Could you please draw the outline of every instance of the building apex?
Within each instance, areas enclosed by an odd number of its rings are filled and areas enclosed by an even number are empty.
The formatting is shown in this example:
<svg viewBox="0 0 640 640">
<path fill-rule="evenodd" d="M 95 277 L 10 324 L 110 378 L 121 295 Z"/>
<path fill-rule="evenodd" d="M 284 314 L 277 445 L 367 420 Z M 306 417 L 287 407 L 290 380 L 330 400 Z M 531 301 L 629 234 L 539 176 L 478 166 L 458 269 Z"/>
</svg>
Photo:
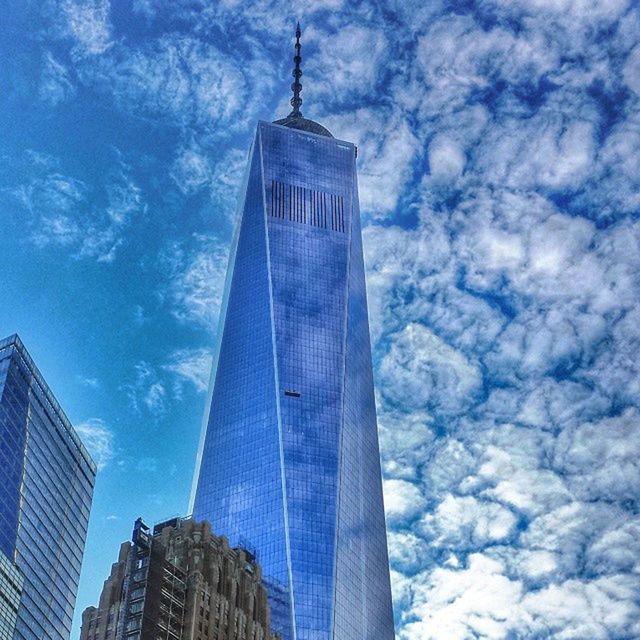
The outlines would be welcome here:
<svg viewBox="0 0 640 640">
<path fill-rule="evenodd" d="M 296 38 L 294 59 L 294 67 L 292 73 L 294 81 L 291 85 L 293 96 L 290 101 L 293 108 L 289 115 L 285 118 L 275 121 L 275 124 L 286 126 L 291 128 L 305 131 L 328 137 L 333 137 L 331 133 L 323 126 L 311 120 L 304 118 L 300 108 L 303 101 L 301 97 L 302 87 L 300 80 L 303 73 L 301 69 L 301 40 L 302 31 L 298 20 L 295 34 Z"/>
<path fill-rule="evenodd" d="M 302 90 L 302 85 L 300 82 L 300 77 L 302 76 L 301 63 L 301 42 L 300 44 L 301 32 L 300 24 L 298 21 L 296 29 L 296 39 L 294 61 L 294 68 L 292 72 L 294 79 L 294 81 L 291 86 L 293 92 L 293 96 L 290 102 L 293 108 L 292 112 L 290 113 L 289 117 L 302 117 L 302 114 L 300 110 L 302 103 L 302 99 L 300 95 Z"/>
</svg>

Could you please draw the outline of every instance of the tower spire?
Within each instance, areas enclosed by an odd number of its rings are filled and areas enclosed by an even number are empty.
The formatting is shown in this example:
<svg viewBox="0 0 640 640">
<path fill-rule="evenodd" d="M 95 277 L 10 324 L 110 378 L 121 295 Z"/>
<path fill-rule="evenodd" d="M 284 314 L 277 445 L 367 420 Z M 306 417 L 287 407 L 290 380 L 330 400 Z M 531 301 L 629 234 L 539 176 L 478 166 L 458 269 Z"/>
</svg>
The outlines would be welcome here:
<svg viewBox="0 0 640 640">
<path fill-rule="evenodd" d="M 294 81 L 291 86 L 293 93 L 293 97 L 290 102 L 293 108 L 293 109 L 289 116 L 297 118 L 302 116 L 300 109 L 303 101 L 300 95 L 302 89 L 302 85 L 300 82 L 300 77 L 302 76 L 301 63 L 301 45 L 300 41 L 301 33 L 300 23 L 298 21 L 296 31 L 296 39 L 294 61 L 295 65 L 292 74 L 294 78 Z"/>
<path fill-rule="evenodd" d="M 300 79 L 303 73 L 301 69 L 301 29 L 299 21 L 296 27 L 296 38 L 294 60 L 294 67 L 292 73 L 294 80 L 291 86 L 293 92 L 293 96 L 290 101 L 293 108 L 289 115 L 284 118 L 278 119 L 273 122 L 275 124 L 328 137 L 333 137 L 331 133 L 324 127 L 318 123 L 308 119 L 304 118 L 300 109 L 303 102 L 301 96 L 302 86 Z"/>
</svg>

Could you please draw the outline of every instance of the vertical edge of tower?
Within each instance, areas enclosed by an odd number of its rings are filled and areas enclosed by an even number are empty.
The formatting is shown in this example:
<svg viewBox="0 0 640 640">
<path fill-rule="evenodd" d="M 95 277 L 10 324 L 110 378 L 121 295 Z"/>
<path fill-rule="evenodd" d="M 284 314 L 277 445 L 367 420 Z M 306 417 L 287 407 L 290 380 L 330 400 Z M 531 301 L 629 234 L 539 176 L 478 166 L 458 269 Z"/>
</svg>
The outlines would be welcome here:
<svg viewBox="0 0 640 640">
<path fill-rule="evenodd" d="M 267 264 L 269 295 L 269 308 L 271 324 L 271 331 L 272 349 L 275 379 L 274 393 L 276 404 L 280 469 L 285 542 L 288 574 L 289 608 L 289 619 L 291 640 L 296 640 L 295 605 L 292 570 L 290 537 L 288 515 L 288 509 L 282 428 L 282 422 L 279 390 L 280 388 L 276 340 L 271 262 L 271 253 L 269 245 L 269 227 L 267 219 L 267 209 L 265 175 L 261 129 L 259 124 L 256 138 L 260 151 L 260 166 L 262 181 L 263 210 L 265 233 L 265 248 L 267 259 Z"/>
<path fill-rule="evenodd" d="M 393 640 L 394 634 L 385 521 L 373 378 L 357 181 L 357 174 L 354 168 L 348 285 L 343 417 L 341 440 L 340 480 L 336 540 L 336 560 L 333 640 L 345 637 L 357 637 L 366 640 Z"/>
<path fill-rule="evenodd" d="M 223 293 L 218 320 L 211 369 L 201 427 L 188 507 L 188 513 L 192 513 L 194 508 L 205 442 L 210 416 L 213 393 L 221 346 L 222 338 L 224 331 L 229 295 L 233 274 L 236 254 L 246 199 L 247 185 L 251 170 L 256 143 L 257 133 L 248 155 L 248 159 L 243 178 L 236 207 L 234 232 L 230 249 Z"/>
</svg>

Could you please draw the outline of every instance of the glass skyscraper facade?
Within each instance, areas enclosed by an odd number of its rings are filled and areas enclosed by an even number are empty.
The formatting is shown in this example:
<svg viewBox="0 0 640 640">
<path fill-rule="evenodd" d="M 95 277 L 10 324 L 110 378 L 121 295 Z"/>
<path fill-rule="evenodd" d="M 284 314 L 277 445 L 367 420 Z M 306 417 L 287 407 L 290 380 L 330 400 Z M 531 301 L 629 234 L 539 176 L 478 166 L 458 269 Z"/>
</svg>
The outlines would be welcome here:
<svg viewBox="0 0 640 640">
<path fill-rule="evenodd" d="M 259 122 L 239 203 L 239 220 L 230 257 L 209 402 L 194 483 L 192 507 L 195 518 L 210 520 L 215 530 L 255 552 L 271 590 L 273 625 L 286 640 L 392 640 L 394 635 L 358 200 L 355 145 L 335 139 L 320 125 L 301 117 L 296 108 L 290 117 L 272 124 Z"/>
<path fill-rule="evenodd" d="M 1 550 L 0 553 L 0 640 L 11 640 L 14 636 L 22 589 L 23 580 L 22 575 L 11 561 Z"/>
<path fill-rule="evenodd" d="M 15 335 L 0 341 L 0 550 L 17 568 L 23 580 L 14 640 L 69 640 L 72 619 L 96 472 L 94 463 L 52 394 L 19 338 Z"/>
</svg>

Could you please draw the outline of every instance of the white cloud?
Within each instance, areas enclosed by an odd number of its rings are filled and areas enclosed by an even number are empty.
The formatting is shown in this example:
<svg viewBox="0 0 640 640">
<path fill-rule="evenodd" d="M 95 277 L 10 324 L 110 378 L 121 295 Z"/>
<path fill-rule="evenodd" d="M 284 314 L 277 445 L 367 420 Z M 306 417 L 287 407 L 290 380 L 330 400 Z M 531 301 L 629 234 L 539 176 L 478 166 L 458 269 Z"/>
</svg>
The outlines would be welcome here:
<svg viewBox="0 0 640 640">
<path fill-rule="evenodd" d="M 67 22 L 68 30 L 75 40 L 80 52 L 92 55 L 102 54 L 111 44 L 110 4 L 109 0 L 85 0 L 78 2 L 71 0 L 62 0 L 61 9 Z"/>
<path fill-rule="evenodd" d="M 479 500 L 471 496 L 455 496 L 450 494 L 445 496 L 434 512 L 426 514 L 420 522 L 420 529 L 432 547 L 463 548 L 469 543 L 475 547 L 481 547 L 488 544 L 504 541 L 511 536 L 517 523 L 517 519 L 512 512 L 499 504 L 488 500 Z"/>
<path fill-rule="evenodd" d="M 378 218 L 384 218 L 390 215 L 397 206 L 400 196 L 411 175 L 411 167 L 419 150 L 419 142 L 405 118 L 399 111 L 390 112 L 363 108 L 343 116 L 329 116 L 321 120 L 339 138 L 355 141 L 358 147 L 358 172 L 360 203 L 363 213 Z"/>
<path fill-rule="evenodd" d="M 100 387 L 100 383 L 99 379 L 80 375 L 75 375 L 76 379 L 81 385 L 95 389 Z"/>
<path fill-rule="evenodd" d="M 403 411 L 386 411 L 379 412 L 378 421 L 381 445 L 381 450 L 384 454 L 383 465 L 384 472 L 388 477 L 412 479 L 418 475 L 418 468 L 427 457 L 434 439 L 434 435 L 432 431 L 432 419 L 427 413 L 418 411 L 408 414 Z"/>
<path fill-rule="evenodd" d="M 474 554 L 469 557 L 468 566 L 461 568 L 438 567 L 426 576 L 425 580 L 413 588 L 414 594 L 412 613 L 419 618 L 403 626 L 399 635 L 402 640 L 465 640 L 471 637 L 507 639 L 508 620 L 512 619 L 523 590 L 518 582 L 508 579 L 503 572 L 504 566 L 498 561 L 481 554 Z"/>
<path fill-rule="evenodd" d="M 96 418 L 92 418 L 76 425 L 74 428 L 87 448 L 95 462 L 99 470 L 103 470 L 113 458 L 114 452 L 114 439 L 112 431 L 103 420 Z"/>
<path fill-rule="evenodd" d="M 630 53 L 625 63 L 623 70 L 623 74 L 625 81 L 632 90 L 640 97 L 640 45 L 637 45 Z"/>
<path fill-rule="evenodd" d="M 426 408 L 439 414 L 448 415 L 458 414 L 470 405 L 479 392 L 482 382 L 480 370 L 462 354 L 450 346 L 426 327 L 414 322 L 406 326 L 400 333 L 390 336 L 391 342 L 389 350 L 380 363 L 381 391 L 385 397 L 406 407 L 419 409 Z"/>
<path fill-rule="evenodd" d="M 389 532 L 388 537 L 388 546 L 390 562 L 391 566 L 399 569 L 406 574 L 412 574 L 423 567 L 428 557 L 428 550 L 427 545 L 424 540 L 411 533 L 401 532 Z"/>
<path fill-rule="evenodd" d="M 562 640 L 585 638 L 606 640 L 613 637 L 634 637 L 640 630 L 638 619 L 640 607 L 630 604 L 637 591 L 639 581 L 617 576 L 609 578 L 602 578 L 588 582 L 570 580 L 558 585 L 553 584 L 539 591 L 526 594 L 522 602 L 524 623 L 521 628 L 532 636 L 551 633 L 554 637 Z"/>
<path fill-rule="evenodd" d="M 133 49 L 119 44 L 111 48 L 97 60 L 79 61 L 78 72 L 83 82 L 112 97 L 117 107 L 128 114 L 182 127 L 186 133 L 193 127 L 205 128 L 199 135 L 199 139 L 226 137 L 230 131 L 246 126 L 252 113 L 259 109 L 262 92 L 270 85 L 272 70 L 257 58 L 254 64 L 240 66 L 236 58 L 224 53 L 210 42 L 191 36 L 174 33 L 166 34 L 155 40 L 147 41 Z"/>
<path fill-rule="evenodd" d="M 42 69 L 38 94 L 40 99 L 54 106 L 71 98 L 75 95 L 75 87 L 71 79 L 67 68 L 57 60 L 54 57 L 50 52 L 43 54 L 42 65 Z"/>
<path fill-rule="evenodd" d="M 212 359 L 211 351 L 203 348 L 186 348 L 173 350 L 160 365 L 156 366 L 147 361 L 140 361 L 134 366 L 132 374 L 122 387 L 128 397 L 132 407 L 139 414 L 148 415 L 157 421 L 163 418 L 171 406 L 182 401 L 186 385 L 192 385 L 197 393 L 202 393 L 208 388 Z"/>
<path fill-rule="evenodd" d="M 464 152 L 458 144 L 453 140 L 443 135 L 438 135 L 430 142 L 428 153 L 430 172 L 435 179 L 445 182 L 449 182 L 453 181 L 462 174 L 465 164 L 465 156 Z"/>
<path fill-rule="evenodd" d="M 130 175 L 130 168 L 117 153 L 113 171 L 106 174 L 98 186 L 91 188 L 84 182 L 57 172 L 50 172 L 52 162 L 40 163 L 34 155 L 27 157 L 31 164 L 32 176 L 22 184 L 8 190 L 18 204 L 28 214 L 25 221 L 30 232 L 30 239 L 39 248 L 54 246 L 68 248 L 76 259 L 91 258 L 101 262 L 113 262 L 117 249 L 124 241 L 124 232 L 136 217 L 147 210 L 140 189 Z"/>
<path fill-rule="evenodd" d="M 142 399 L 148 410 L 153 414 L 157 416 L 161 415 L 165 412 L 166 406 L 166 390 L 162 382 L 158 381 L 154 381 L 147 387 L 146 391 L 142 397 Z"/>
<path fill-rule="evenodd" d="M 555 451 L 555 467 L 567 476 L 575 494 L 582 496 L 584 500 L 627 501 L 635 501 L 640 493 L 640 411 L 629 408 L 622 415 L 604 419 L 594 423 L 580 423 L 562 431 L 557 440 Z"/>
<path fill-rule="evenodd" d="M 182 349 L 174 351 L 167 362 L 163 367 L 166 371 L 174 373 L 182 380 L 187 381 L 193 384 L 197 391 L 202 392 L 207 390 L 211 373 L 212 357 L 211 350 L 201 348 L 199 349 Z"/>
<path fill-rule="evenodd" d="M 384 491 L 385 509 L 388 520 L 393 523 L 405 521 L 413 518 L 424 509 L 424 500 L 418 487 L 411 483 L 403 480 L 395 479 L 384 480 Z"/>
<path fill-rule="evenodd" d="M 166 412 L 169 400 L 166 385 L 154 367 L 145 361 L 140 361 L 133 368 L 132 374 L 122 387 L 127 395 L 134 410 L 141 414 L 148 414 L 156 420 L 161 418 Z"/>
<path fill-rule="evenodd" d="M 191 148 L 181 148 L 173 164 L 170 174 L 171 177 L 185 195 L 189 195 L 196 192 L 201 188 L 210 182 L 212 172 L 210 162 L 207 156 L 197 149 Z"/>
<path fill-rule="evenodd" d="M 197 236 L 192 249 L 188 250 L 177 244 L 171 245 L 165 255 L 170 281 L 168 292 L 173 315 L 182 322 L 193 322 L 204 326 L 213 331 L 219 314 L 228 258 L 228 249 L 216 239 L 209 236 Z"/>
<path fill-rule="evenodd" d="M 361 25 L 341 25 L 336 33 L 327 34 L 313 28 L 305 29 L 303 42 L 305 47 L 317 43 L 320 49 L 317 54 L 305 57 L 303 49 L 305 77 L 309 77 L 310 95 L 308 102 L 312 104 L 320 100 L 324 103 L 345 100 L 352 101 L 354 96 L 373 92 L 377 76 L 383 69 L 386 62 L 386 41 L 384 33 L 376 28 L 367 28 Z"/>
<path fill-rule="evenodd" d="M 498 77 L 512 83 L 535 80 L 558 65 L 558 52 L 552 47 L 545 46 L 542 34 L 524 32 L 517 35 L 505 28 L 496 26 L 489 29 L 483 29 L 469 16 L 458 15 L 445 17 L 432 21 L 427 32 L 419 39 L 416 55 L 417 69 L 429 89 L 428 93 L 421 90 L 423 97 L 420 107 L 424 117 L 435 116 L 457 110 L 478 91 L 489 90 Z"/>
</svg>

